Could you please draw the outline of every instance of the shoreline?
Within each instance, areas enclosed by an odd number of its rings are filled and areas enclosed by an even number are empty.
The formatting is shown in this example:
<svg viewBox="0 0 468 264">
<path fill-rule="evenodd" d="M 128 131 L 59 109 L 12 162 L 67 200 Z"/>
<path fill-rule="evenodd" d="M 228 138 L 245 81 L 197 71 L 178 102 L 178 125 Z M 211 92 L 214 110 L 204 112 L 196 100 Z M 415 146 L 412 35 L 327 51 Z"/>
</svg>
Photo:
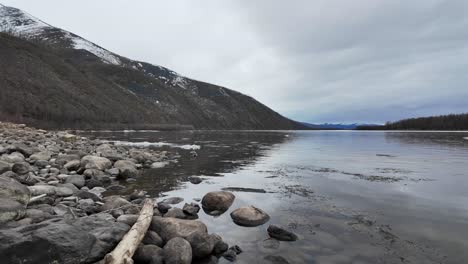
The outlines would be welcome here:
<svg viewBox="0 0 468 264">
<path fill-rule="evenodd" d="M 202 201 L 187 201 L 182 209 L 172 206 L 182 202 L 183 198 L 173 197 L 151 197 L 143 190 L 135 190 L 129 195 L 106 195 L 110 192 L 126 189 L 120 181 L 132 182 L 143 170 L 151 168 L 159 168 L 170 162 L 177 162 L 177 156 L 167 151 L 131 144 L 114 144 L 105 140 L 91 139 L 71 134 L 65 131 L 48 131 L 10 123 L 0 123 L 0 217 L 0 257 L 7 263 L 39 262 L 44 263 L 103 263 L 104 256 L 112 250 L 136 221 L 145 199 L 153 199 L 155 204 L 152 222 L 150 227 L 134 256 L 135 263 L 171 263 L 176 260 L 180 263 L 217 263 L 220 257 L 232 262 L 243 251 L 236 245 L 229 247 L 218 234 L 209 234 L 206 225 L 198 220 L 198 213 L 201 208 L 214 214 L 223 213 L 229 208 L 235 198 L 231 192 L 221 191 L 206 194 Z M 184 149 L 195 155 L 195 149 Z"/>
</svg>

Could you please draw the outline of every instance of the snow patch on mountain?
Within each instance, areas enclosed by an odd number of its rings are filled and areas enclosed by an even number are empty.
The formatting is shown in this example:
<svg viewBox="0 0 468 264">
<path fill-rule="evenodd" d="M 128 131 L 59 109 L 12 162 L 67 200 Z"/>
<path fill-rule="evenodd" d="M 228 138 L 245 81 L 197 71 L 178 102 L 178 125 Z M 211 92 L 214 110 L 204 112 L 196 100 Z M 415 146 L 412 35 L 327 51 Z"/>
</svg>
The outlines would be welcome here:
<svg viewBox="0 0 468 264">
<path fill-rule="evenodd" d="M 81 49 L 86 50 L 98 57 L 102 59 L 104 62 L 116 65 L 120 65 L 121 63 L 120 59 L 116 56 L 114 55 L 110 52 L 86 40 L 79 37 L 72 37 L 71 40 L 73 41 L 73 45 L 75 49 Z"/>
<path fill-rule="evenodd" d="M 51 26 L 27 13 L 20 10 L 16 8 L 8 7 L 0 4 L 0 32 L 8 32 L 22 37 L 31 38 L 36 36 L 42 33 L 44 29 L 51 28 Z"/>
</svg>

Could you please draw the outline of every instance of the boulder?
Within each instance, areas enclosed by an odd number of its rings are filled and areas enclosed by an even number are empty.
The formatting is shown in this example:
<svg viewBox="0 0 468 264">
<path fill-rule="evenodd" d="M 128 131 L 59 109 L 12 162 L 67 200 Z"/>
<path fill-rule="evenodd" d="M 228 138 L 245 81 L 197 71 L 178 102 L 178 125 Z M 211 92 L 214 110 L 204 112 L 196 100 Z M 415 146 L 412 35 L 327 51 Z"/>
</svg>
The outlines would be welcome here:
<svg viewBox="0 0 468 264">
<path fill-rule="evenodd" d="M 35 196 L 45 194 L 49 196 L 55 195 L 57 187 L 49 185 L 36 185 L 32 186 L 29 186 L 27 187 L 32 195 Z"/>
<path fill-rule="evenodd" d="M 150 230 L 148 230 L 142 242 L 144 244 L 157 245 L 155 246 L 162 247 L 163 245 L 163 241 L 161 237 L 155 232 Z M 118 219 L 117 220 L 118 222 Z"/>
<path fill-rule="evenodd" d="M 205 224 L 199 221 L 195 220 L 187 220 L 175 218 L 165 218 L 157 216 L 154 216 L 151 224 L 150 229 L 154 231 L 159 234 L 164 241 L 168 241 L 175 237 L 179 237 L 186 238 L 190 235 L 197 232 L 200 233 L 207 233 L 207 228 Z"/>
<path fill-rule="evenodd" d="M 47 161 L 51 159 L 51 153 L 47 151 L 43 151 L 35 153 L 29 157 L 31 161 L 38 161 L 40 160 Z"/>
<path fill-rule="evenodd" d="M 171 208 L 168 212 L 164 214 L 164 217 L 169 217 L 183 219 L 188 219 L 186 215 L 183 211 L 182 209 L 175 207 L 173 208 Z"/>
<path fill-rule="evenodd" d="M 115 161 L 114 167 L 119 169 L 119 171 L 118 178 L 122 178 L 124 179 L 130 177 L 135 177 L 138 173 L 138 171 L 136 165 L 133 161 L 129 160 L 120 160 L 116 162 Z"/>
<path fill-rule="evenodd" d="M 296 241 L 298 238 L 298 236 L 294 233 L 285 229 L 285 228 L 275 225 L 270 225 L 267 230 L 267 231 L 270 236 L 271 237 L 281 241 Z"/>
<path fill-rule="evenodd" d="M 31 171 L 31 167 L 30 167 L 29 163 L 25 162 L 18 162 L 20 163 L 16 163 L 13 165 L 11 170 L 19 175 L 23 175 L 29 173 Z"/>
<path fill-rule="evenodd" d="M 185 239 L 190 243 L 190 244 L 192 248 L 192 255 L 193 259 L 200 259 L 204 258 L 208 256 L 213 252 L 214 246 L 215 241 L 206 233 L 198 232 L 194 232 Z"/>
<path fill-rule="evenodd" d="M 133 259 L 136 263 L 149 263 L 151 262 L 153 257 L 156 256 L 161 256 L 163 255 L 163 251 L 159 246 L 153 245 L 140 245 L 135 252 Z"/>
<path fill-rule="evenodd" d="M 215 255 L 220 255 L 225 252 L 229 249 L 229 245 L 225 242 L 222 239 L 219 235 L 215 234 L 210 234 L 211 238 L 214 242 L 213 253 Z"/>
<path fill-rule="evenodd" d="M 78 188 L 82 188 L 85 184 L 85 179 L 83 175 L 76 174 L 74 175 L 70 175 L 65 179 L 65 183 L 73 184 L 74 185 Z"/>
<path fill-rule="evenodd" d="M 24 185 L 20 183 L 16 180 L 8 177 L 0 176 L 0 197 L 3 198 L 7 198 L 20 203 L 21 204 L 26 205 L 29 201 L 31 194 L 29 188 Z"/>
<path fill-rule="evenodd" d="M 264 224 L 269 221 L 270 218 L 269 215 L 262 210 L 253 206 L 246 206 L 237 209 L 230 213 L 231 217 L 236 224 L 243 226 L 256 226 Z"/>
<path fill-rule="evenodd" d="M 119 216 L 117 219 L 118 222 L 121 222 L 126 224 L 130 226 L 133 226 L 136 222 L 139 216 L 140 215 L 129 215 L 126 214 Z"/>
<path fill-rule="evenodd" d="M 81 167 L 85 169 L 95 169 L 103 171 L 107 169 L 111 169 L 112 163 L 109 159 L 102 157 L 87 155 L 88 156 L 84 156 L 81 160 Z"/>
<path fill-rule="evenodd" d="M 158 211 L 164 214 L 168 212 L 172 207 L 172 206 L 166 203 L 162 202 L 161 202 L 157 204 L 157 207 Z"/>
<path fill-rule="evenodd" d="M 164 247 L 163 251 L 164 257 L 166 263 L 177 264 L 191 264 L 192 260 L 192 249 L 188 241 L 180 237 L 175 237 L 167 242 L 167 243 Z"/>
<path fill-rule="evenodd" d="M 114 248 L 128 230 L 129 226 L 125 224 L 115 222 L 96 215 L 79 218 L 74 221 L 68 222 L 63 220 L 53 219 L 36 224 L 5 230 L 0 230 L 0 259 L 2 259 L 2 263 L 61 263 L 65 264 L 80 263 L 93 263 L 104 258 L 104 256 Z M 31 254 L 25 254 L 25 252 L 31 252 Z"/>
<path fill-rule="evenodd" d="M 217 191 L 213 192 L 210 192 L 205 195 L 202 200 L 202 206 L 205 212 L 212 215 L 216 215 L 221 214 L 228 210 L 229 208 L 232 204 L 235 198 L 234 194 L 230 192 L 224 191 Z"/>
<path fill-rule="evenodd" d="M 69 171 L 75 171 L 79 169 L 81 165 L 81 161 L 79 160 L 72 160 L 68 162 L 62 166 Z"/>
<path fill-rule="evenodd" d="M 193 216 L 197 216 L 198 213 L 200 209 L 200 206 L 198 204 L 194 203 L 189 203 L 191 204 L 185 203 L 183 207 L 183 212 L 186 214 Z"/>
<path fill-rule="evenodd" d="M 199 177 L 193 176 L 188 178 L 191 183 L 194 184 L 200 184 L 202 181 L 203 180 Z"/>
</svg>

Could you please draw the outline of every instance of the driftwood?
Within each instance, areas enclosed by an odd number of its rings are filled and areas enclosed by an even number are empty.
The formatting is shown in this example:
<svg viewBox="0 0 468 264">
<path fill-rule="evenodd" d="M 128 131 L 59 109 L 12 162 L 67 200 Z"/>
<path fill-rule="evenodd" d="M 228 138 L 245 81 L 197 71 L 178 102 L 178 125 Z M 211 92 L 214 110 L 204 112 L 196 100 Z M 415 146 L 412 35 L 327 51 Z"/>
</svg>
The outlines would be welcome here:
<svg viewBox="0 0 468 264">
<path fill-rule="evenodd" d="M 153 215 L 153 211 L 154 203 L 152 199 L 146 199 L 142 208 L 139 216 L 136 222 L 123 238 L 113 251 L 107 254 L 104 259 L 104 264 L 133 264 L 132 256 L 133 256 L 138 246 L 144 237 L 151 223 Z"/>
<path fill-rule="evenodd" d="M 29 203 L 35 202 L 36 201 L 42 199 L 42 198 L 47 196 L 46 194 L 43 194 L 33 197 L 30 198 Z"/>
</svg>

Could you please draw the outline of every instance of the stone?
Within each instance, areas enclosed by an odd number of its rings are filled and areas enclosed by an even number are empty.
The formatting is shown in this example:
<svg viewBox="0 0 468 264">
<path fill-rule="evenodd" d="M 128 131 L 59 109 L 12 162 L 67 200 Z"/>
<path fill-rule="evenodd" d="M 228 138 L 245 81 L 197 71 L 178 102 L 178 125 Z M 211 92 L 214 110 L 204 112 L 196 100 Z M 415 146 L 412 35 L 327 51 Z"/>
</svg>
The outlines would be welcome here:
<svg viewBox="0 0 468 264">
<path fill-rule="evenodd" d="M 79 160 L 72 160 L 68 162 L 62 166 L 69 171 L 75 171 L 79 169 L 81 165 L 81 161 Z"/>
<path fill-rule="evenodd" d="M 0 159 L 8 163 L 17 163 L 24 162 L 25 158 L 24 155 L 18 152 L 14 152 L 10 154 L 3 154 Z"/>
<path fill-rule="evenodd" d="M 133 226 L 136 222 L 139 216 L 140 215 L 129 215 L 126 214 L 119 216 L 117 219 L 118 222 L 121 222 L 126 224 L 130 226 Z"/>
<path fill-rule="evenodd" d="M 153 256 L 162 255 L 163 255 L 163 250 L 159 246 L 153 245 L 139 245 L 133 257 L 133 260 L 138 263 L 150 263 L 152 260 Z"/>
<path fill-rule="evenodd" d="M 120 178 L 125 179 L 129 177 L 135 177 L 138 173 L 138 169 L 137 171 L 136 165 L 133 161 L 129 160 L 120 160 L 115 162 L 114 167 L 119 169 L 119 173 L 117 177 Z"/>
<path fill-rule="evenodd" d="M 107 169 L 111 169 L 112 163 L 109 159 L 102 157 L 87 155 L 88 156 L 84 156 L 81 160 L 81 167 L 85 169 L 95 169 L 103 171 Z"/>
<path fill-rule="evenodd" d="M 120 208 L 131 205 L 132 204 L 128 201 L 118 196 L 109 196 L 104 198 L 104 204 L 101 208 L 102 211 L 106 211 L 114 209 Z"/>
<path fill-rule="evenodd" d="M 69 183 L 74 185 L 78 188 L 82 188 L 85 184 L 85 179 L 83 175 L 79 175 L 78 174 L 74 175 L 70 175 L 65 179 L 65 183 Z"/>
<path fill-rule="evenodd" d="M 271 237 L 281 241 L 295 241 L 299 238 L 298 237 L 295 233 L 291 232 L 280 226 L 274 225 L 270 225 L 267 230 L 267 231 L 270 236 Z"/>
<path fill-rule="evenodd" d="M 164 217 L 169 217 L 183 219 L 187 219 L 187 217 L 185 213 L 184 213 L 182 209 L 175 207 L 173 208 L 171 208 L 168 212 L 164 214 Z"/>
<path fill-rule="evenodd" d="M 224 191 L 217 191 L 213 192 L 210 192 L 205 195 L 202 199 L 202 206 L 205 212 L 212 215 L 219 215 L 227 211 L 232 204 L 235 198 L 234 194 L 230 192 Z"/>
<path fill-rule="evenodd" d="M 51 153 L 47 151 L 42 151 L 33 154 L 29 157 L 31 161 L 38 161 L 40 160 L 47 161 L 51 159 Z"/>
<path fill-rule="evenodd" d="M 236 261 L 237 257 L 237 255 L 235 251 L 230 249 L 228 250 L 221 255 L 227 260 L 231 262 L 232 262 Z"/>
<path fill-rule="evenodd" d="M 152 163 L 150 167 L 153 169 L 157 169 L 167 167 L 165 166 L 169 165 L 169 162 L 163 161 L 160 161 Z"/>
<path fill-rule="evenodd" d="M 199 232 L 194 232 L 185 239 L 190 243 L 190 244 L 192 248 L 192 255 L 193 259 L 200 259 L 204 258 L 208 256 L 213 252 L 214 246 L 214 241 L 211 236 L 210 237 L 207 233 Z"/>
<path fill-rule="evenodd" d="M 23 205 L 27 205 L 29 201 L 31 194 L 30 190 L 24 185 L 20 183 L 16 180 L 15 179 L 2 176 L 0 176 L 0 197 L 2 198 L 6 198 L 11 200 L 16 201 Z"/>
<path fill-rule="evenodd" d="M 11 170 L 11 165 L 8 163 L 4 161 L 0 161 L 0 174 L 2 174 L 6 172 Z"/>
<path fill-rule="evenodd" d="M 192 260 L 192 249 L 188 241 L 180 237 L 175 237 L 168 241 L 164 247 L 163 251 L 165 263 L 178 264 L 191 264 Z"/>
<path fill-rule="evenodd" d="M 194 203 L 189 203 L 191 204 L 185 203 L 185 205 L 183 207 L 183 212 L 186 214 L 194 216 L 198 216 L 197 215 L 200 210 L 200 206 L 198 204 Z"/>
<path fill-rule="evenodd" d="M 188 180 L 193 184 L 199 184 L 203 181 L 202 180 L 200 177 L 192 176 L 193 177 L 189 177 Z"/>
<path fill-rule="evenodd" d="M 144 237 L 142 241 L 143 244 L 148 244 L 155 245 L 159 247 L 162 247 L 163 245 L 163 241 L 161 237 L 155 232 L 150 230 L 148 230 Z M 117 220 L 118 222 L 118 219 Z"/>
<path fill-rule="evenodd" d="M 59 196 L 60 197 L 65 197 L 72 196 L 74 194 L 74 190 L 70 188 L 66 187 L 56 187 L 55 191 L 55 195 Z"/>
<path fill-rule="evenodd" d="M 19 202 L 12 199 L 0 197 L 0 224 L 1 224 L 14 220 L 18 220 L 24 217 L 25 213 L 25 205 L 24 205 Z M 0 255 L 1 257 L 1 252 Z"/>
<path fill-rule="evenodd" d="M 100 260 L 115 247 L 129 229 L 128 225 L 107 220 L 96 215 L 79 218 L 73 221 L 67 221 L 56 219 L 47 220 L 40 223 L 6 230 L 0 230 L 0 258 L 3 263 L 18 263 L 18 256 L 21 256 L 21 263 L 93 263 Z M 33 254 L 24 254 L 24 252 L 30 252 Z"/>
<path fill-rule="evenodd" d="M 150 230 L 154 231 L 159 234 L 164 241 L 168 241 L 175 237 L 179 237 L 186 238 L 193 233 L 199 232 L 200 233 L 207 233 L 207 228 L 205 224 L 197 220 L 187 220 L 175 218 L 165 218 L 157 216 L 154 216 L 151 223 Z"/>
<path fill-rule="evenodd" d="M 226 242 L 224 242 L 220 236 L 216 234 L 210 234 L 211 238 L 214 242 L 213 253 L 215 255 L 220 255 L 228 250 L 229 246 Z"/>
<path fill-rule="evenodd" d="M 29 173 L 31 171 L 31 167 L 30 167 L 29 163 L 25 162 L 18 162 L 20 163 L 16 163 L 12 166 L 11 170 L 19 175 L 23 175 Z"/>
<path fill-rule="evenodd" d="M 36 196 L 44 194 L 51 196 L 55 195 L 57 186 L 45 185 L 33 185 L 35 186 L 30 186 L 26 187 L 30 190 L 31 195 Z"/>
<path fill-rule="evenodd" d="M 48 219 L 52 217 L 52 215 L 45 212 L 41 210 L 37 209 L 27 209 L 26 212 L 25 217 L 31 219 L 31 223 L 36 223 L 41 222 Z"/>
<path fill-rule="evenodd" d="M 38 167 L 39 168 L 47 168 L 45 167 L 49 166 L 49 162 L 44 160 L 38 160 L 34 162 L 34 165 Z"/>
<path fill-rule="evenodd" d="M 166 203 L 162 202 L 161 202 L 157 204 L 158 211 L 164 214 L 168 212 L 172 207 L 172 206 Z"/>
<path fill-rule="evenodd" d="M 103 200 L 96 194 L 89 191 L 81 190 L 77 192 L 76 195 L 78 197 L 81 199 L 90 199 L 96 202 Z"/>
<path fill-rule="evenodd" d="M 234 222 L 235 223 L 242 226 L 246 226 L 250 227 L 257 226 L 264 224 L 269 221 L 270 218 L 269 215 L 262 210 L 253 206 L 244 206 L 233 211 L 230 215 Z"/>
<path fill-rule="evenodd" d="M 81 159 L 80 155 L 74 154 L 59 154 L 55 160 L 55 163 L 60 166 L 64 166 L 67 163 L 74 160 L 81 160 Z"/>
</svg>

